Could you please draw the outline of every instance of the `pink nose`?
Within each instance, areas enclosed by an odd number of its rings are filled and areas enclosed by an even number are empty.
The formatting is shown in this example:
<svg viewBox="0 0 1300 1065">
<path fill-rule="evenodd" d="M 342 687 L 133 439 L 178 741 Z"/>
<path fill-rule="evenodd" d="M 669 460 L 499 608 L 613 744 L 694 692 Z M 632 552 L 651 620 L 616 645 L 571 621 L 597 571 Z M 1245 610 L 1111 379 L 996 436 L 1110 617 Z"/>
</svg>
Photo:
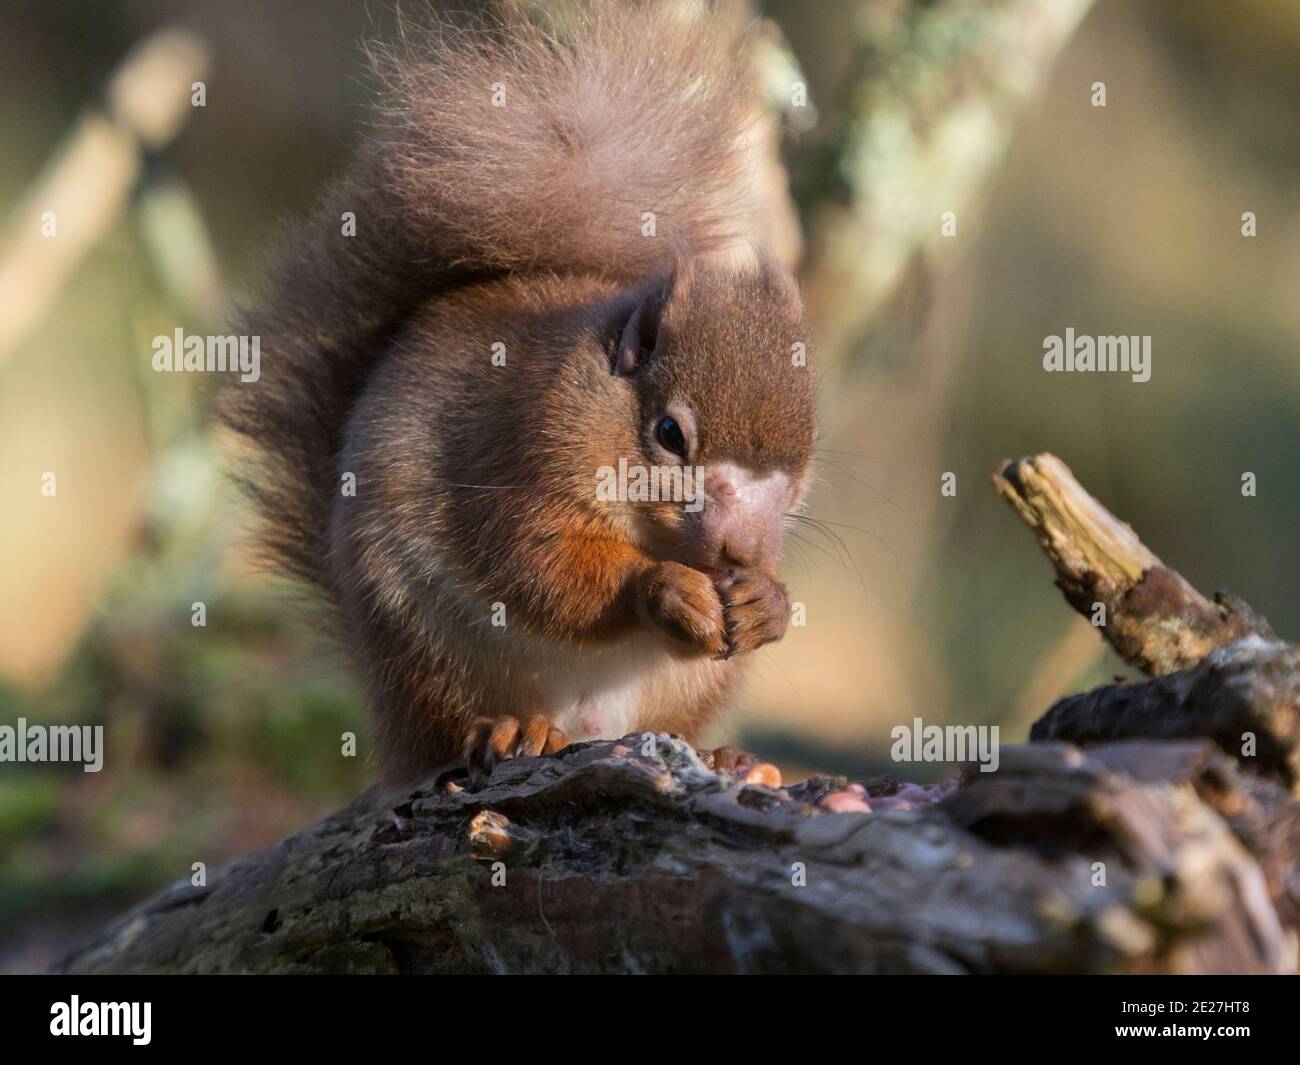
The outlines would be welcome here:
<svg viewBox="0 0 1300 1065">
<path fill-rule="evenodd" d="M 789 482 L 785 473 L 771 472 L 759 476 L 732 463 L 721 463 L 704 467 L 705 504 L 700 520 L 701 545 L 713 564 L 751 566 L 774 562 L 779 558 L 782 538 L 782 519 L 788 502 Z"/>
</svg>

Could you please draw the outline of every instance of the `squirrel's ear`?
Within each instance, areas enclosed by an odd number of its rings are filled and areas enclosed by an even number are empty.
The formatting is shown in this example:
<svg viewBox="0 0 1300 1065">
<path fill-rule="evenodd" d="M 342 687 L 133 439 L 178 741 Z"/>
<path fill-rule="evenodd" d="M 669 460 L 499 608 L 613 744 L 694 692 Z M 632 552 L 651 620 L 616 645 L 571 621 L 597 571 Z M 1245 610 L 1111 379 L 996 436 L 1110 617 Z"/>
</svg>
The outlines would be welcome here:
<svg viewBox="0 0 1300 1065">
<path fill-rule="evenodd" d="M 657 344 L 664 297 L 660 291 L 655 290 L 646 296 L 633 312 L 623 330 L 614 365 L 614 372 L 618 375 L 627 376 L 633 374 L 647 358 L 651 356 Z"/>
</svg>

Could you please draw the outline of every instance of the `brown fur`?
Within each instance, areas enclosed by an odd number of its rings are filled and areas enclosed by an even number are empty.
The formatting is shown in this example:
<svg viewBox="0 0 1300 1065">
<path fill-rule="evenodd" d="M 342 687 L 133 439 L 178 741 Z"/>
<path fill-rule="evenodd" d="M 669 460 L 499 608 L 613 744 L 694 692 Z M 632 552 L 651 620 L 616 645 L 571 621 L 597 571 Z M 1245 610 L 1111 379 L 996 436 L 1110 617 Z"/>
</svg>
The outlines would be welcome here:
<svg viewBox="0 0 1300 1065">
<path fill-rule="evenodd" d="M 699 430 L 694 462 L 726 461 L 789 475 L 796 506 L 807 480 L 814 431 L 811 371 L 791 364 L 792 344 L 804 339 L 797 291 L 782 267 L 744 244 L 752 228 L 743 135 L 748 94 L 731 32 L 718 25 L 682 24 L 659 8 L 584 3 L 561 27 L 436 29 L 378 57 L 386 88 L 378 131 L 281 261 L 268 296 L 243 327 L 262 336 L 262 379 L 228 391 L 222 415 L 255 449 L 245 480 L 264 514 L 267 545 L 282 564 L 326 590 L 342 609 L 346 633 L 367 677 L 386 777 L 401 782 L 457 757 L 481 719 L 515 715 L 534 746 L 555 699 L 596 699 L 604 720 L 696 736 L 736 684 L 737 660 L 714 655 L 747 651 L 784 632 L 785 595 L 768 560 L 724 587 L 705 571 L 698 533 L 679 503 L 597 503 L 594 470 L 617 462 L 663 463 L 650 427 L 669 401 L 689 405 Z M 633 374 L 615 372 L 628 320 L 644 302 L 651 335 Z M 344 210 L 357 212 L 357 236 L 339 235 Z M 658 236 L 641 235 L 642 211 L 656 213 Z M 506 107 L 490 106 L 491 85 L 505 85 Z M 507 366 L 491 366 L 492 344 L 505 344 Z M 356 474 L 356 497 L 340 493 L 343 473 Z M 504 629 L 490 623 L 497 602 L 507 610 Z"/>
</svg>

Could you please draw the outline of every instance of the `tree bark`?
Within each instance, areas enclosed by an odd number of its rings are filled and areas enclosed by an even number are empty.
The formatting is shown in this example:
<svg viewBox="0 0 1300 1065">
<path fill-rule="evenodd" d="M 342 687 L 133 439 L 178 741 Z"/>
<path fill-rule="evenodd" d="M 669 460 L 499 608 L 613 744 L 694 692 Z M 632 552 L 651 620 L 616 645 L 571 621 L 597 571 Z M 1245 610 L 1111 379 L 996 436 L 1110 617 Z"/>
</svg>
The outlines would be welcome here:
<svg viewBox="0 0 1300 1065">
<path fill-rule="evenodd" d="M 447 774 L 396 800 L 376 792 L 277 847 L 216 870 L 205 887 L 182 881 L 135 909 L 62 963 L 64 972 L 1251 972 L 1295 972 L 1300 924 L 1300 742 L 1300 649 L 1278 641 L 1248 609 L 1223 612 L 1165 566 L 1075 481 L 1059 460 L 1043 455 L 1004 466 L 994 480 L 1039 537 L 1071 602 L 1102 594 L 1123 637 L 1112 641 L 1161 676 L 1141 684 L 1119 683 L 1059 701 L 1031 730 L 1032 745 L 1001 747 L 997 760 L 966 766 L 959 779 L 928 787 L 877 777 L 846 797 L 847 780 L 820 777 L 780 789 L 716 773 L 679 737 L 645 735 L 572 746 L 554 756 L 505 761 L 480 790 L 467 790 L 464 774 Z M 1135 596 L 1158 570 L 1171 596 Z M 1190 669 L 1170 669 L 1204 645 L 1210 653 Z"/>
<path fill-rule="evenodd" d="M 1112 685 L 1059 700 L 1031 729 L 1030 740 L 1065 739 L 1082 744 L 1129 738 L 1168 739 L 1203 737 L 1213 740 L 1222 750 L 1300 794 L 1300 648 L 1255 636 L 1215 651 L 1196 667 L 1140 684 Z"/>
<path fill-rule="evenodd" d="M 1116 746 L 1087 757 L 1066 744 L 1006 748 L 998 773 L 969 772 L 956 792 L 932 805 L 874 813 L 822 813 L 815 799 L 840 783 L 819 778 L 786 790 L 739 785 L 710 772 L 684 742 L 660 735 L 647 756 L 636 739 L 580 745 L 553 757 L 507 761 L 480 792 L 423 789 L 395 807 L 373 792 L 329 820 L 273 848 L 217 871 L 205 889 L 181 882 L 127 915 L 62 965 L 64 972 L 441 972 L 1282 972 L 1293 964 L 1270 884 L 1247 848 L 1196 790 L 1236 778 L 1232 764 L 1197 745 L 1177 745 L 1163 761 Z M 1287 805 L 1282 789 L 1263 789 L 1261 822 Z M 1143 765 L 1149 780 L 1113 771 L 1127 757 Z M 1295 861 L 1294 835 L 1274 856 L 1282 866 Z M 899 787 L 884 777 L 867 788 L 876 797 Z"/>
</svg>

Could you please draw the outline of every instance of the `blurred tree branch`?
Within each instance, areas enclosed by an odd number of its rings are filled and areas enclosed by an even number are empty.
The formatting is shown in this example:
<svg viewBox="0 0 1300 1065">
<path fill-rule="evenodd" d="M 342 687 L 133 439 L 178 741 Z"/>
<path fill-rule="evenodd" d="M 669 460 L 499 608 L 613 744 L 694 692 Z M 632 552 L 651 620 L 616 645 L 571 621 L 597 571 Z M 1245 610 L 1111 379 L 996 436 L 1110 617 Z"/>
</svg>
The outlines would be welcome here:
<svg viewBox="0 0 1300 1065">
<path fill-rule="evenodd" d="M 855 35 L 854 80 L 845 104 L 795 192 L 809 214 L 808 257 L 802 278 L 812 308 L 823 373 L 843 370 L 856 345 L 919 253 L 939 240 L 943 212 L 954 212 L 961 236 L 969 236 L 975 221 L 966 211 L 983 196 L 1023 111 L 1037 95 L 1055 58 L 1092 5 L 1092 0 L 898 0 L 890 3 L 860 4 L 844 28 Z"/>
<path fill-rule="evenodd" d="M 13 211 L 0 247 L 0 365 L 49 312 L 65 281 L 82 258 L 119 217 L 140 174 L 145 152 L 161 149 L 176 136 L 190 112 L 191 86 L 204 77 L 210 60 L 206 45 L 191 33 L 177 29 L 163 29 L 142 42 L 123 60 L 108 82 L 103 108 L 90 108 L 67 135 L 47 167 Z M 54 215 L 54 233 L 43 233 L 43 214 Z"/>
</svg>

